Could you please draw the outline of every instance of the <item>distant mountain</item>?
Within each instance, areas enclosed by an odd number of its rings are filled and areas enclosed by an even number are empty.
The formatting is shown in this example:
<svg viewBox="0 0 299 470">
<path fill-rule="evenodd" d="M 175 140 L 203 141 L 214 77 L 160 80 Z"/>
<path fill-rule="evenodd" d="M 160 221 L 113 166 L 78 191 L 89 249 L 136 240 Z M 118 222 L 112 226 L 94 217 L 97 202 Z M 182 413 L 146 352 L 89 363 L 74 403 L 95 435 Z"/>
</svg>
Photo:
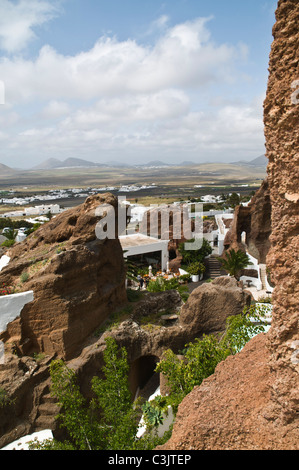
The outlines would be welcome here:
<svg viewBox="0 0 299 470">
<path fill-rule="evenodd" d="M 15 172 L 16 171 L 11 168 L 5 165 L 0 163 L 0 176 L 7 175 L 15 173 Z"/>
<path fill-rule="evenodd" d="M 178 165 L 181 166 L 191 166 L 196 165 L 194 162 L 190 161 L 183 161 L 183 162 Z"/>
<path fill-rule="evenodd" d="M 83 168 L 96 167 L 103 166 L 103 165 L 77 158 L 69 158 L 63 161 L 59 160 L 55 158 L 50 158 L 44 162 L 33 168 L 36 169 L 51 169 L 68 168 L 85 167 Z"/>
<path fill-rule="evenodd" d="M 34 167 L 33 169 L 53 169 L 58 167 L 63 163 L 59 160 L 54 158 L 51 158 Z"/>
<path fill-rule="evenodd" d="M 136 165 L 134 166 L 147 167 L 161 167 L 174 166 L 170 164 L 157 160 L 154 161 L 151 161 L 145 164 Z"/>
<path fill-rule="evenodd" d="M 267 166 L 268 164 L 268 160 L 266 156 L 264 155 L 262 155 L 253 160 L 248 163 L 249 165 L 258 166 Z"/>
<path fill-rule="evenodd" d="M 117 161 L 111 161 L 109 162 L 105 162 L 101 165 L 107 167 L 124 168 L 129 168 L 132 166 L 126 163 L 122 163 Z"/>
<path fill-rule="evenodd" d="M 64 168 L 65 167 L 96 167 L 103 166 L 103 165 L 93 162 L 82 160 L 84 159 L 73 158 L 69 158 L 62 162 Z"/>
<path fill-rule="evenodd" d="M 268 160 L 265 155 L 262 155 L 250 161 L 243 161 L 231 162 L 231 164 L 244 166 L 259 167 L 264 167 L 266 168 L 268 164 Z"/>
</svg>

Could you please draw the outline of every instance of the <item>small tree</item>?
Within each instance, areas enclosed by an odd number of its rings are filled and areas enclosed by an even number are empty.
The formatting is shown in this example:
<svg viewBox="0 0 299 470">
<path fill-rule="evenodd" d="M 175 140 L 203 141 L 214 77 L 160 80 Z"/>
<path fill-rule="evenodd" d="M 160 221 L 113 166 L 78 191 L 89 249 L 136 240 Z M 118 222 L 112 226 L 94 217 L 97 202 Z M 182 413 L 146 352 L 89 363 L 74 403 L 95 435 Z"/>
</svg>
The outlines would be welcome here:
<svg viewBox="0 0 299 470">
<path fill-rule="evenodd" d="M 15 240 L 17 233 L 17 231 L 12 228 L 9 228 L 8 230 L 1 234 L 6 238 L 8 239 L 6 240 Z"/>
<path fill-rule="evenodd" d="M 186 250 L 185 247 L 185 243 L 181 243 L 179 245 L 178 250 L 181 255 L 182 255 L 183 259 L 183 264 L 187 264 L 188 265 L 194 262 L 198 262 L 201 263 L 204 259 L 206 257 L 212 253 L 212 248 L 209 242 L 204 238 L 202 241 L 202 245 L 200 249 L 196 250 Z M 194 239 L 187 241 L 186 243 L 193 243 Z"/>
<path fill-rule="evenodd" d="M 230 206 L 234 208 L 239 205 L 240 205 L 240 197 L 237 193 L 233 192 L 228 198 L 227 201 Z"/>
<path fill-rule="evenodd" d="M 266 323 L 265 324 L 266 307 L 261 307 L 252 306 L 249 308 L 245 308 L 242 314 L 229 317 L 226 324 L 226 330 L 221 339 L 214 335 L 203 335 L 202 339 L 197 338 L 194 342 L 187 344 L 183 353 L 183 358 L 178 357 L 171 349 L 165 351 L 161 360 L 156 367 L 156 372 L 160 372 L 166 377 L 169 394 L 167 398 L 168 402 L 172 406 L 175 411 L 183 399 L 195 386 L 199 386 L 203 380 L 213 374 L 218 364 L 229 356 L 237 354 L 253 336 L 265 331 Z"/>
<path fill-rule="evenodd" d="M 246 268 L 247 266 L 252 264 L 249 259 L 248 255 L 241 250 L 236 251 L 232 249 L 225 253 L 225 258 L 219 258 L 219 260 L 226 271 L 232 276 L 239 280 L 241 270 Z"/>
<path fill-rule="evenodd" d="M 31 444 L 30 449 L 55 450 L 139 450 L 152 448 L 160 442 L 147 436 L 140 439 L 136 438 L 141 412 L 141 405 L 137 402 L 132 402 L 128 379 L 129 366 L 127 360 L 127 353 L 125 348 L 118 349 L 116 341 L 109 336 L 106 340 L 106 348 L 104 352 L 104 360 L 105 364 L 102 370 L 103 377 L 93 377 L 92 382 L 92 389 L 95 397 L 88 403 L 81 393 L 75 372 L 68 367 L 62 360 L 52 361 L 50 371 L 52 381 L 51 394 L 56 397 L 61 408 L 61 412 L 58 417 L 71 439 L 64 442 L 53 440 L 42 443 L 35 442 Z"/>
</svg>

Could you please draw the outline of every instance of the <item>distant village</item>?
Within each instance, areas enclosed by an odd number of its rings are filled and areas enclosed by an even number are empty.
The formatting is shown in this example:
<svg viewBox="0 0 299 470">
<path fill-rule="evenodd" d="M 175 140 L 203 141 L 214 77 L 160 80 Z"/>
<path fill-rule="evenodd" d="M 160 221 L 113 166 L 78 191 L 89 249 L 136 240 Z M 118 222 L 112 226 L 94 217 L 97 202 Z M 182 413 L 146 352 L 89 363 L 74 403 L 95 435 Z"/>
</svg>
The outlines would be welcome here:
<svg viewBox="0 0 299 470">
<path fill-rule="evenodd" d="M 35 202 L 57 200 L 72 198 L 86 198 L 89 196 L 102 192 L 117 191 L 123 193 L 135 192 L 146 189 L 156 188 L 157 186 L 153 183 L 150 185 L 143 185 L 139 186 L 135 185 L 123 185 L 119 188 L 112 186 L 97 188 L 89 188 L 85 189 L 79 188 L 68 189 L 50 190 L 44 195 L 37 195 L 25 197 L 14 197 L 14 191 L 5 192 L 5 196 L 0 192 L 0 206 L 5 205 L 26 206 Z M 57 215 L 65 210 L 58 204 L 43 204 L 41 205 L 36 205 L 32 207 L 28 207 L 21 210 L 11 211 L 4 213 L 0 217 L 11 218 L 17 217 L 38 216 L 42 216 L 48 214 Z"/>
</svg>

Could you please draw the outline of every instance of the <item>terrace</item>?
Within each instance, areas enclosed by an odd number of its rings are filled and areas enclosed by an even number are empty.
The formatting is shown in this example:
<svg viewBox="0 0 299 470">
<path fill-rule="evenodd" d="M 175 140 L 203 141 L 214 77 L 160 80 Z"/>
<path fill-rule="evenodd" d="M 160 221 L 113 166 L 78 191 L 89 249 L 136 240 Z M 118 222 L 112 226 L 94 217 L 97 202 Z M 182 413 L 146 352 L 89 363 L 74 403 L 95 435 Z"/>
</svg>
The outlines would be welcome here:
<svg viewBox="0 0 299 470">
<path fill-rule="evenodd" d="M 166 271 L 169 258 L 168 247 L 169 240 L 162 240 L 152 237 L 151 237 L 138 233 L 134 234 L 120 236 L 119 239 L 124 252 L 124 257 L 126 258 L 138 256 L 142 259 L 148 264 L 160 264 L 162 271 Z"/>
</svg>

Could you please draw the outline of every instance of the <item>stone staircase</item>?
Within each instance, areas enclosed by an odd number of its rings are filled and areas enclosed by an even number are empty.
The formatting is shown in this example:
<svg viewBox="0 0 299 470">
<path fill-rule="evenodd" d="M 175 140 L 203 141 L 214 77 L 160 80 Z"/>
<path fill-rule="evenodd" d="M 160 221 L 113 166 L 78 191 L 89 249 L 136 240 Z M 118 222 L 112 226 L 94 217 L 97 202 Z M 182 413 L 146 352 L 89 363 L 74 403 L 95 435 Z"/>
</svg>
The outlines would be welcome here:
<svg viewBox="0 0 299 470">
<path fill-rule="evenodd" d="M 266 265 L 262 264 L 259 265 L 260 269 L 260 277 L 262 284 L 262 290 L 267 290 L 266 278 L 267 274 L 266 269 Z"/>
<path fill-rule="evenodd" d="M 49 386 L 46 387 L 38 405 L 37 416 L 35 420 L 35 431 L 41 431 L 47 429 L 55 429 L 55 419 L 60 410 L 60 408 L 57 404 L 56 398 L 51 396 Z"/>
<path fill-rule="evenodd" d="M 208 270 L 208 274 L 211 279 L 214 279 L 223 275 L 221 265 L 216 256 L 210 256 L 207 261 L 208 261 L 208 266 L 207 264 Z"/>
</svg>

